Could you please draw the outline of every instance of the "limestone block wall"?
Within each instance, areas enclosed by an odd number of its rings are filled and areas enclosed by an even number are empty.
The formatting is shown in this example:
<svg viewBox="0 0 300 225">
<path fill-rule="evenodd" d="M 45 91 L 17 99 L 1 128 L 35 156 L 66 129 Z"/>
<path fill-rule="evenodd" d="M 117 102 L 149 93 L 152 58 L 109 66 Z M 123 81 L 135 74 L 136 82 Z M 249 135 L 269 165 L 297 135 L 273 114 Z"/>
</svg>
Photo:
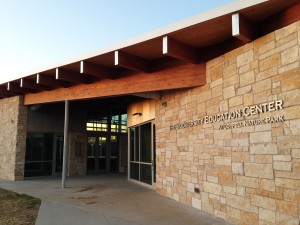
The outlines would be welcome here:
<svg viewBox="0 0 300 225">
<path fill-rule="evenodd" d="M 70 133 L 69 136 L 69 175 L 72 176 L 81 176 L 86 174 L 87 158 L 86 160 L 87 150 L 87 143 L 86 145 L 87 138 L 86 134 L 76 133 Z"/>
<path fill-rule="evenodd" d="M 300 21 L 285 28 L 278 30 L 217 58 L 207 63 L 207 84 L 201 87 L 168 95 L 156 104 L 157 181 L 157 192 L 176 200 L 192 206 L 226 220 L 233 224 L 268 225 L 272 224 L 285 225 L 298 225 L 300 209 L 300 55 Z M 162 102 L 167 102 L 167 107 L 162 106 Z"/>
<path fill-rule="evenodd" d="M 11 98 L 0 99 L 0 178 L 10 180 L 22 180 L 24 177 L 25 152 L 26 146 L 27 120 L 27 107 L 23 106 L 23 97 L 11 97 Z"/>
</svg>

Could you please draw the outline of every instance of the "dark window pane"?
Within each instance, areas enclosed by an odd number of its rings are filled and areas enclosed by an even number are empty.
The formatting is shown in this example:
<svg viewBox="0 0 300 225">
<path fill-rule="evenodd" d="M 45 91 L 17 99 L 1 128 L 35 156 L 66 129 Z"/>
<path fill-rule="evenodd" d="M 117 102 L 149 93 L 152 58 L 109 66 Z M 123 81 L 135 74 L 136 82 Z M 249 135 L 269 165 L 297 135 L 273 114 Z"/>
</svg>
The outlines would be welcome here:
<svg viewBox="0 0 300 225">
<path fill-rule="evenodd" d="M 99 170 L 105 170 L 106 168 L 106 158 L 101 158 L 100 157 L 98 166 Z"/>
<path fill-rule="evenodd" d="M 119 146 L 119 142 L 118 141 L 117 136 L 111 136 L 111 157 L 118 157 Z"/>
<path fill-rule="evenodd" d="M 26 162 L 25 165 L 25 171 L 24 175 L 25 177 L 42 176 L 48 176 L 52 175 L 52 162 Z"/>
<path fill-rule="evenodd" d="M 43 160 L 52 160 L 53 156 L 53 134 L 45 134 L 44 137 L 43 143 L 44 143 Z"/>
<path fill-rule="evenodd" d="M 135 137 L 135 156 L 134 161 L 140 161 L 139 156 L 139 150 L 140 152 L 139 143 L 139 127 L 136 127 L 135 130 L 135 135 L 134 133 Z"/>
<path fill-rule="evenodd" d="M 93 157 L 95 156 L 96 142 L 96 137 L 88 137 L 88 143 L 87 156 L 90 157 L 88 156 L 93 156 Z"/>
<path fill-rule="evenodd" d="M 88 171 L 93 170 L 95 170 L 95 158 L 88 158 L 87 161 L 87 169 Z"/>
<path fill-rule="evenodd" d="M 142 125 L 140 128 L 140 137 L 141 145 L 140 154 L 141 156 L 140 161 L 143 162 L 151 163 L 151 144 L 152 146 L 151 139 L 151 123 L 149 123 Z"/>
<path fill-rule="evenodd" d="M 130 161 L 134 161 L 134 134 L 135 130 L 134 128 L 130 128 Z"/>
<path fill-rule="evenodd" d="M 130 163 L 130 178 L 135 180 L 139 181 L 139 164 L 137 163 Z"/>
<path fill-rule="evenodd" d="M 141 164 L 140 166 L 141 172 L 140 177 L 140 181 L 145 183 L 148 184 L 152 185 L 152 172 L 151 165 L 149 165 Z"/>
<path fill-rule="evenodd" d="M 62 136 L 57 136 L 56 145 L 56 172 L 62 172 L 63 155 L 63 149 L 64 137 Z"/>
<path fill-rule="evenodd" d="M 105 158 L 107 154 L 107 138 L 105 137 L 99 137 L 99 157 L 101 158 Z"/>
<path fill-rule="evenodd" d="M 111 172 L 118 172 L 119 170 L 119 165 L 118 158 L 111 158 L 111 166 L 110 164 L 111 168 Z"/>
<path fill-rule="evenodd" d="M 26 177 L 35 176 L 43 176 L 52 175 L 52 170 L 53 148 L 53 134 L 35 133 L 28 133 L 26 143 L 25 167 L 25 172 L 24 176 Z"/>
</svg>

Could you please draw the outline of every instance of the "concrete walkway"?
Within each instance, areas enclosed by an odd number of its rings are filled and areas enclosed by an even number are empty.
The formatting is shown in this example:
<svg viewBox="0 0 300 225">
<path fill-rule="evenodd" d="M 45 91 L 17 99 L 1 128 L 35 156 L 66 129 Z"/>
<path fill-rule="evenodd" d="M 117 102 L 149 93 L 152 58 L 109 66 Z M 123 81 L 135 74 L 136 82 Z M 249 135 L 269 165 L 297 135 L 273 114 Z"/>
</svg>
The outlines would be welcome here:
<svg viewBox="0 0 300 225">
<path fill-rule="evenodd" d="M 88 176 L 67 178 L 67 188 L 63 189 L 60 188 L 61 182 L 60 178 L 50 178 L 19 181 L 12 182 L 0 180 L 0 188 L 11 190 L 40 198 L 42 201 L 36 224 L 41 225 L 66 225 L 70 224 L 75 225 L 94 225 L 98 224 L 103 225 L 181 225 L 185 224 L 194 225 L 229 225 L 225 221 L 165 197 L 156 194 L 154 190 L 137 185 L 127 181 L 126 177 L 119 175 L 99 175 L 95 176 Z"/>
<path fill-rule="evenodd" d="M 46 200 L 43 200 L 40 209 L 36 223 L 36 225 L 60 225 L 64 224 L 81 225 L 83 224 L 88 225 L 94 225 L 98 224 L 109 225 L 140 225 L 137 223 L 133 223 L 124 219 L 108 216 L 104 216 L 106 215 L 100 213 L 94 212 L 90 210 L 59 203 Z"/>
</svg>

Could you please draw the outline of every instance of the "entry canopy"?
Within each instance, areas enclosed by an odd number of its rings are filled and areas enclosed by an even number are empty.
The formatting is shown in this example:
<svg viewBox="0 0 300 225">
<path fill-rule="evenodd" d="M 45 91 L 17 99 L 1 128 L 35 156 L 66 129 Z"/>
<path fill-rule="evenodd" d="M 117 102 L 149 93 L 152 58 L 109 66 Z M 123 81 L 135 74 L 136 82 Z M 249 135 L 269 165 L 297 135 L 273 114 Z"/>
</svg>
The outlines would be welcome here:
<svg viewBox="0 0 300 225">
<path fill-rule="evenodd" d="M 180 89 L 200 86 L 206 84 L 205 69 L 206 62 L 266 34 L 300 20 L 300 0 L 248 0 L 250 1 L 240 0 L 227 5 L 154 31 L 120 44 L 55 65 L 34 72 L 14 80 L 0 84 L 0 98 L 4 98 L 19 95 L 25 95 L 24 104 L 26 105 L 47 102 L 115 96 Z"/>
</svg>

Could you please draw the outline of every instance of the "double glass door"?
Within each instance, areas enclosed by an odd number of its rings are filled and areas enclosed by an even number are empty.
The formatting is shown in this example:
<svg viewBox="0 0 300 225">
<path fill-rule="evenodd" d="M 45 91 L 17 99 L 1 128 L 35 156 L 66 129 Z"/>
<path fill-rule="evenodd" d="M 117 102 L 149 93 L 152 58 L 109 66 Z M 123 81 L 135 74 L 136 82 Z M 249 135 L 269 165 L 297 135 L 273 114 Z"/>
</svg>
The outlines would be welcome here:
<svg viewBox="0 0 300 225">
<path fill-rule="evenodd" d="M 107 137 L 105 136 L 94 135 L 88 137 L 87 161 L 87 171 L 90 173 L 104 172 L 107 168 L 107 164 L 106 160 L 107 156 Z"/>
<path fill-rule="evenodd" d="M 155 167 L 156 169 L 155 160 L 155 125 L 151 122 L 142 125 L 130 128 L 129 137 L 129 179 L 140 182 L 144 184 L 154 186 L 156 182 L 156 175 L 155 177 L 156 172 Z"/>
<path fill-rule="evenodd" d="M 118 172 L 119 164 L 118 158 L 119 150 L 119 145 L 118 136 L 116 135 L 98 135 L 94 134 L 88 136 L 88 141 L 87 139 L 88 144 L 87 159 L 87 172 L 91 174 L 95 173 L 106 172 Z"/>
</svg>

